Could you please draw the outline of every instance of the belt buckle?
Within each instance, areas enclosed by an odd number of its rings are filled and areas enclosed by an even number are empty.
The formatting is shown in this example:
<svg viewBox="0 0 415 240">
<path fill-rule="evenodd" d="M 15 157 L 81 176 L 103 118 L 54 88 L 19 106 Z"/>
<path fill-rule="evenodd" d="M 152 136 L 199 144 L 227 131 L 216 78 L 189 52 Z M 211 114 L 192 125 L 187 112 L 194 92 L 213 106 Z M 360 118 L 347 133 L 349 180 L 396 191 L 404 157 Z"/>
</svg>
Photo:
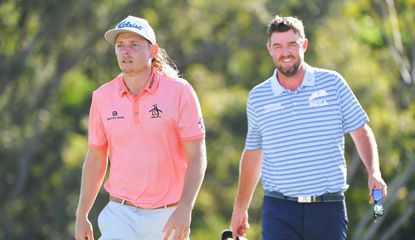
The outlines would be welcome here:
<svg viewBox="0 0 415 240">
<path fill-rule="evenodd" d="M 313 196 L 299 196 L 298 198 L 298 202 L 301 203 L 309 203 L 314 202 L 312 201 L 316 198 Z"/>
</svg>

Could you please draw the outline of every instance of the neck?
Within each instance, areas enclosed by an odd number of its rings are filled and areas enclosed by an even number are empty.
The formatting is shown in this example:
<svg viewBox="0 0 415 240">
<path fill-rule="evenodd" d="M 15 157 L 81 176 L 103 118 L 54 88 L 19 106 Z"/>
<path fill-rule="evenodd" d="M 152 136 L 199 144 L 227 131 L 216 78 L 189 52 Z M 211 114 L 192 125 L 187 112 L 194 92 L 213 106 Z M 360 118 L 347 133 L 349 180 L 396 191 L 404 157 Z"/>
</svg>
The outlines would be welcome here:
<svg viewBox="0 0 415 240">
<path fill-rule="evenodd" d="M 147 82 L 151 75 L 151 69 L 149 69 L 149 70 L 140 74 L 133 74 L 125 73 L 124 71 L 123 75 L 124 81 L 130 92 L 135 95 L 139 95 L 144 88 Z"/>
<path fill-rule="evenodd" d="M 305 67 L 303 64 L 299 69 L 297 73 L 292 76 L 288 76 L 284 75 L 277 71 L 277 78 L 280 84 L 285 88 L 293 91 L 298 89 L 298 88 L 301 84 L 304 78 L 305 72 Z"/>
</svg>

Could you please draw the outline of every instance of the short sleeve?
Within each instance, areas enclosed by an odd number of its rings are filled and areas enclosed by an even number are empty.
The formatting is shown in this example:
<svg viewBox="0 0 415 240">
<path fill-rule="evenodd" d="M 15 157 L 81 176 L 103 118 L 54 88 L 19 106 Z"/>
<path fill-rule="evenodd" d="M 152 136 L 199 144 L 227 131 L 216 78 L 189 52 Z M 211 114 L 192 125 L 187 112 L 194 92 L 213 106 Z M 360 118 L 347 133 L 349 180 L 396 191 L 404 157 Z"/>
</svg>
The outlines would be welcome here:
<svg viewBox="0 0 415 240">
<path fill-rule="evenodd" d="M 190 84 L 187 81 L 182 88 L 182 93 L 180 99 L 179 108 L 178 123 L 179 135 L 182 141 L 189 141 L 194 140 L 201 139 L 205 137 L 205 129 L 200 104 L 196 94 L 194 90 Z"/>
<path fill-rule="evenodd" d="M 101 149 L 107 148 L 108 143 L 106 133 L 105 135 L 105 130 L 103 125 L 101 115 L 99 111 L 98 101 L 99 103 L 98 97 L 94 92 L 92 96 L 92 100 L 90 108 L 89 118 L 88 133 L 88 145 L 91 147 Z"/>
<path fill-rule="evenodd" d="M 261 140 L 262 140 L 260 132 L 258 125 L 255 109 L 251 100 L 249 96 L 248 98 L 247 109 L 247 117 L 248 127 L 246 140 L 245 144 L 245 148 L 248 150 L 254 150 L 258 149 L 262 147 Z"/>
<path fill-rule="evenodd" d="M 338 95 L 340 107 L 342 113 L 343 127 L 343 132 L 348 133 L 357 129 L 364 125 L 365 123 L 369 122 L 369 118 L 356 97 L 347 83 L 343 77 L 339 75 L 340 80 L 338 83 Z"/>
</svg>

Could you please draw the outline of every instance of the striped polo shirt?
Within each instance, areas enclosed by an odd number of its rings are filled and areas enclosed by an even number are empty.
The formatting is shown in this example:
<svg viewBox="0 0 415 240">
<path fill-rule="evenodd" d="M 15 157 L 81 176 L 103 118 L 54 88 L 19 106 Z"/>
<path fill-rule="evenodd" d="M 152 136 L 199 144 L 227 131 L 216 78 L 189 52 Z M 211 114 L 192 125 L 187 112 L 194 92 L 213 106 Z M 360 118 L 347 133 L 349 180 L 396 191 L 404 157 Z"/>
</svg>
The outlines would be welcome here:
<svg viewBox="0 0 415 240">
<path fill-rule="evenodd" d="M 278 83 L 276 69 L 273 76 L 255 87 L 250 91 L 247 104 L 248 130 L 245 147 L 248 150 L 262 149 L 263 153 L 262 172 L 262 184 L 266 191 L 278 191 L 287 196 L 316 195 L 321 195 L 328 192 L 344 192 L 348 187 L 346 180 L 347 175 L 344 153 L 344 134 L 356 130 L 369 121 L 368 117 L 361 106 L 343 77 L 337 72 L 313 67 L 306 64 L 306 72 L 302 83 L 296 91 L 287 90 Z"/>
</svg>

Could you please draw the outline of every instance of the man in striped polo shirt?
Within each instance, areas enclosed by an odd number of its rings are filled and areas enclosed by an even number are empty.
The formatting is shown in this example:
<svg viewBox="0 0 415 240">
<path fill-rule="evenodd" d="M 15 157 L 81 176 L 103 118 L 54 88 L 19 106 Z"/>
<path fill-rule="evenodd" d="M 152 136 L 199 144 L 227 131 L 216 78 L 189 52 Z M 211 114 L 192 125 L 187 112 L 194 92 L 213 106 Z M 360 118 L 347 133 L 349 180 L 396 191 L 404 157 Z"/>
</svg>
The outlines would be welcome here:
<svg viewBox="0 0 415 240">
<path fill-rule="evenodd" d="M 348 222 L 344 194 L 348 187 L 346 180 L 346 165 L 344 155 L 344 134 L 350 133 L 368 173 L 368 183 L 369 193 L 373 189 L 381 189 L 386 197 L 387 187 L 381 176 L 378 154 L 375 138 L 371 129 L 367 124 L 369 119 L 343 77 L 337 72 L 313 67 L 304 62 L 304 54 L 308 45 L 302 21 L 294 17 L 282 17 L 277 15 L 270 22 L 267 30 L 268 38 L 267 47 L 277 69 L 271 77 L 251 90 L 247 104 L 248 130 L 245 147 L 241 158 L 239 184 L 230 226 L 235 237 L 245 235 L 248 226 L 248 209 L 255 189 L 260 177 L 265 191 L 262 216 L 262 235 L 264 240 L 291 239 L 346 239 Z"/>
</svg>

